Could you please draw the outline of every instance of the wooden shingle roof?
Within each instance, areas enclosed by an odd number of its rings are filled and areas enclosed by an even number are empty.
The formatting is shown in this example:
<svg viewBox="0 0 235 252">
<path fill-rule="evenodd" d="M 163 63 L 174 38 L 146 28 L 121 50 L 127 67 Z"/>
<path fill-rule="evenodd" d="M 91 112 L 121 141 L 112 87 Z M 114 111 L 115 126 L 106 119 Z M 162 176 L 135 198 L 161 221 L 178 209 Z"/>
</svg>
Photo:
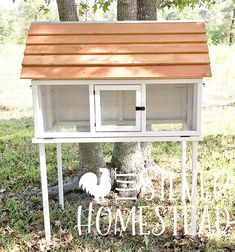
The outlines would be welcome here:
<svg viewBox="0 0 235 252">
<path fill-rule="evenodd" d="M 28 79 L 131 79 L 172 78 L 199 78 L 211 76 L 210 64 L 204 23 L 200 22 L 127 22 L 105 23 L 81 23 L 33 23 L 30 27 L 23 60 L 22 67 L 21 78 Z"/>
</svg>

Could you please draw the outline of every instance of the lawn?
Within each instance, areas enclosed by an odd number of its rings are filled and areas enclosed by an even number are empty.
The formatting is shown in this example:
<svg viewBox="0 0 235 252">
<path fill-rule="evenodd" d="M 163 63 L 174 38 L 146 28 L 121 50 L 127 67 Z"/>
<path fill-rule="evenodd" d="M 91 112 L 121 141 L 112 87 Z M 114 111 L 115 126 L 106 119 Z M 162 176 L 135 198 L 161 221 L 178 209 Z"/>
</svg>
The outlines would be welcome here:
<svg viewBox="0 0 235 252">
<path fill-rule="evenodd" d="M 210 227 L 205 228 L 195 241 L 182 234 L 183 218 L 178 219 L 177 235 L 173 237 L 173 228 L 171 206 L 181 206 L 179 197 L 180 189 L 180 178 L 175 179 L 173 199 L 169 200 L 169 187 L 166 183 L 166 195 L 162 200 L 157 190 L 152 201 L 148 202 L 145 198 L 133 204 L 136 208 L 148 205 L 149 209 L 145 216 L 150 231 L 155 221 L 153 214 L 155 205 L 161 205 L 165 207 L 163 214 L 166 220 L 166 229 L 162 236 L 149 235 L 131 235 L 132 228 L 128 226 L 127 231 L 114 233 L 114 226 L 112 225 L 109 234 L 105 236 L 98 235 L 96 228 L 92 227 L 90 235 L 85 228 L 82 236 L 78 236 L 77 227 L 77 209 L 80 204 L 87 209 L 89 197 L 76 193 L 65 195 L 65 211 L 59 208 L 58 199 L 51 199 L 50 204 L 52 231 L 52 238 L 51 251 L 184 251 L 235 251 L 235 99 L 235 76 L 234 69 L 235 47 L 218 46 L 210 48 L 210 53 L 212 61 L 213 77 L 205 80 L 203 103 L 203 129 L 204 137 L 199 146 L 200 175 L 198 179 L 199 205 L 197 214 L 199 227 L 203 217 L 203 211 L 207 205 Z M 0 71 L 2 78 L 0 84 L 0 251 L 42 251 L 46 250 L 43 235 L 43 217 L 41 196 L 33 193 L 40 191 L 40 181 L 38 147 L 30 142 L 33 135 L 33 125 L 29 82 L 18 80 L 23 49 L 15 46 L 3 46 L 1 51 L 0 60 Z M 162 167 L 180 174 L 180 143 L 153 143 L 152 153 L 156 163 Z M 63 146 L 64 179 L 68 182 L 80 167 L 77 158 L 80 153 L 76 144 L 67 144 Z M 48 178 L 50 187 L 57 184 L 55 145 L 48 145 L 47 150 Z M 103 151 L 107 160 L 111 158 L 112 144 L 103 144 Z M 216 221 L 216 208 L 219 208 L 221 229 L 225 231 L 219 235 L 215 234 L 219 225 Z M 113 193 L 107 203 L 114 216 L 116 207 Z M 101 226 L 106 230 L 107 220 L 107 214 L 102 214 Z M 132 204 L 120 205 L 120 209 L 127 213 Z M 217 178 L 218 192 L 217 198 L 213 193 L 215 183 L 213 178 Z M 94 206 L 94 217 L 97 212 L 99 206 Z M 155 184 L 159 187 L 159 180 L 156 178 Z M 181 208 L 179 208 L 179 216 L 182 213 Z M 188 171 L 191 164 L 188 160 Z M 140 228 L 137 223 L 137 234 Z M 4 62 L 8 62 L 8 68 Z M 225 219 L 229 216 L 229 222 Z"/>
</svg>

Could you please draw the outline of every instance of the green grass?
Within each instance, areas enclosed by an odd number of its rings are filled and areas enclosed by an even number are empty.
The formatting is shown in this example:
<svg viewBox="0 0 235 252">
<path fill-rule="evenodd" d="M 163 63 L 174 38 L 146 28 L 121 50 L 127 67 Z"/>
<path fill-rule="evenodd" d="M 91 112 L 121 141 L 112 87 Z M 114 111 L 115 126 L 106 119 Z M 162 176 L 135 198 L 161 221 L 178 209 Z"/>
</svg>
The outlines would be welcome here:
<svg viewBox="0 0 235 252">
<path fill-rule="evenodd" d="M 81 204 L 87 207 L 89 197 L 76 193 L 65 196 L 65 211 L 60 210 L 57 200 L 50 200 L 50 210 L 53 236 L 52 240 L 51 251 L 145 251 L 235 251 L 235 164 L 235 82 L 234 67 L 235 47 L 220 46 L 209 48 L 212 61 L 213 78 L 209 78 L 205 80 L 206 85 L 203 89 L 203 96 L 202 128 L 205 136 L 199 147 L 200 170 L 203 177 L 206 198 L 202 198 L 200 189 L 201 181 L 199 175 L 198 180 L 199 200 L 198 225 L 202 216 L 202 207 L 206 205 L 210 207 L 210 216 L 213 230 L 215 230 L 215 215 L 213 211 L 217 205 L 221 210 L 226 207 L 233 222 L 227 229 L 225 235 L 218 237 L 208 237 L 206 233 L 196 242 L 192 242 L 179 234 L 178 240 L 172 237 L 172 222 L 170 218 L 167 219 L 167 228 L 164 234 L 158 237 L 151 235 L 146 238 L 142 236 L 131 236 L 130 229 L 121 237 L 113 234 L 113 228 L 108 236 L 102 237 L 93 228 L 91 234 L 84 234 L 79 238 L 76 228 L 76 221 L 77 207 Z M 45 242 L 43 234 L 43 214 L 41 196 L 32 196 L 31 192 L 40 191 L 40 180 L 38 150 L 38 146 L 31 143 L 33 132 L 32 112 L 30 107 L 31 97 L 28 82 L 19 82 L 20 60 L 22 56 L 22 50 L 11 46 L 7 47 L 1 46 L 2 65 L 0 71 L 2 77 L 0 81 L 0 251 L 45 251 Z M 179 143 L 153 143 L 152 154 L 156 163 L 162 167 L 180 174 L 180 165 L 181 151 Z M 78 156 L 79 152 L 76 144 L 65 144 L 62 149 L 63 153 L 64 179 L 68 182 L 79 168 Z M 178 177 L 174 184 L 174 197 L 172 201 L 167 198 L 170 186 L 166 186 L 166 198 L 160 202 L 160 195 L 157 191 L 154 200 L 150 203 L 143 199 L 137 202 L 136 206 L 149 204 L 151 212 L 154 206 L 153 202 L 167 206 L 179 205 L 180 181 Z M 57 184 L 55 145 L 47 145 L 48 178 L 50 187 Z M 213 197 L 214 174 L 219 176 L 218 187 L 223 188 L 227 179 L 231 176 L 230 188 L 221 194 L 217 201 Z M 112 150 L 112 144 L 103 144 L 103 151 L 106 161 L 110 161 Z M 145 216 L 150 223 L 157 222 L 149 212 Z M 5 61 L 12 62 L 8 64 L 14 71 L 7 69 L 3 65 Z M 189 144 L 188 163 L 188 169 L 190 166 L 191 146 Z M 224 213 L 220 216 L 223 228 L 226 217 Z M 180 219 L 178 229 L 182 229 L 182 219 Z M 106 224 L 107 220 L 103 218 L 101 223 Z M 13 76 L 4 73 L 9 70 Z M 159 188 L 158 179 L 155 188 Z M 115 204 L 109 202 L 109 207 Z M 171 213 L 167 210 L 166 215 Z"/>
<path fill-rule="evenodd" d="M 19 121 L 1 121 L 0 126 L 0 144 L 1 158 L 0 181 L 1 188 L 0 223 L 0 247 L 5 251 L 14 251 L 18 249 L 22 251 L 38 251 L 43 245 L 43 219 L 41 197 L 27 195 L 27 192 L 40 191 L 40 180 L 37 145 L 31 143 L 33 132 L 32 120 L 26 118 Z M 63 212 L 58 206 L 57 200 L 50 200 L 53 241 L 53 251 L 74 251 L 78 249 L 82 251 L 122 251 L 162 251 L 166 251 L 166 245 L 187 251 L 193 251 L 199 246 L 201 251 L 222 251 L 226 247 L 235 248 L 235 234 L 234 229 L 224 237 L 209 239 L 204 243 L 201 239 L 198 245 L 184 240 L 184 245 L 179 245 L 172 237 L 171 224 L 167 225 L 168 229 L 161 237 L 148 236 L 148 246 L 143 236 L 132 237 L 130 232 L 124 233 L 121 238 L 111 232 L 107 237 L 98 236 L 95 230 L 90 234 L 84 234 L 79 238 L 75 228 L 77 207 L 82 203 L 87 205 L 87 199 L 76 193 L 66 196 L 66 208 Z M 235 158 L 234 143 L 235 137 L 231 135 L 207 135 L 199 145 L 199 159 L 204 176 L 205 186 L 209 197 L 212 197 L 213 182 L 212 178 L 215 173 L 221 172 L 220 185 L 221 187 L 228 175 L 235 177 Z M 180 145 L 176 143 L 154 143 L 152 151 L 155 161 L 161 166 L 176 172 L 180 172 Z M 80 168 L 77 159 L 78 149 L 76 144 L 69 145 L 65 144 L 63 148 L 63 159 L 66 179 L 69 179 Z M 226 207 L 231 215 L 231 219 L 235 221 L 235 201 L 233 196 L 235 192 L 233 186 L 218 201 L 201 198 L 199 208 L 208 204 L 213 210 L 217 204 L 220 208 Z M 55 146 L 50 144 L 47 150 L 47 155 L 49 186 L 57 184 L 57 175 L 55 165 Z M 179 205 L 178 193 L 181 181 L 177 180 L 175 186 L 176 190 L 174 195 L 175 199 L 171 202 L 167 199 L 162 202 L 157 202 L 158 196 L 153 200 L 158 204 L 169 206 L 174 204 Z M 108 161 L 110 157 L 112 146 L 106 143 L 102 149 Z M 211 215 L 212 228 L 215 229 L 213 211 Z M 152 215 L 148 215 L 147 219 L 151 223 L 155 221 Z M 142 200 L 136 205 L 146 205 L 146 201 Z M 199 221 L 201 214 L 199 210 L 198 215 Z M 151 210 L 154 204 L 150 204 Z M 191 151 L 189 147 L 189 155 Z"/>
</svg>

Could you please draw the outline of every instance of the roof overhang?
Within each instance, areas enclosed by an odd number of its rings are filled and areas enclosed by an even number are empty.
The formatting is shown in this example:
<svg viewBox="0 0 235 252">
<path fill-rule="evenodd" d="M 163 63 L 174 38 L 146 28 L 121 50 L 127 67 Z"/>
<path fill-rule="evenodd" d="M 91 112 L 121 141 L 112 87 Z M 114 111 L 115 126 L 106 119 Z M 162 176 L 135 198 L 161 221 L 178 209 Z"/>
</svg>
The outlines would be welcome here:
<svg viewBox="0 0 235 252">
<path fill-rule="evenodd" d="M 204 22 L 147 22 L 142 22 L 82 23 L 81 22 L 73 23 L 69 22 L 55 23 L 35 23 L 31 24 L 26 44 L 22 66 L 21 78 L 26 79 L 42 79 L 46 80 L 51 79 L 60 80 L 79 79 L 137 79 L 176 78 L 201 78 L 211 76 L 210 62 L 209 58 L 205 27 Z"/>
</svg>

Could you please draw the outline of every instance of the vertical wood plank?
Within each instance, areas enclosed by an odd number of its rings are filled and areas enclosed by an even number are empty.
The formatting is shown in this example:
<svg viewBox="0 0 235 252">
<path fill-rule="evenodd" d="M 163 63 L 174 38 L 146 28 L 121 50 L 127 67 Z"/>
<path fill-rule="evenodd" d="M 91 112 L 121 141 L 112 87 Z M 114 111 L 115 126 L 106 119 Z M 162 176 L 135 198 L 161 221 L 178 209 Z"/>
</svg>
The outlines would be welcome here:
<svg viewBox="0 0 235 252">
<path fill-rule="evenodd" d="M 198 156 L 198 143 L 197 141 L 193 141 L 192 144 L 192 197 L 191 202 L 192 206 L 191 217 L 191 234 L 193 238 L 196 236 L 197 229 L 196 228 L 196 222 L 197 204 L 197 182 L 198 164 L 197 158 Z"/>
<path fill-rule="evenodd" d="M 46 159 L 45 148 L 45 144 L 41 143 L 42 144 L 39 144 L 40 165 L 41 177 L 41 182 L 42 192 L 43 204 L 44 220 L 44 224 L 46 241 L 49 243 L 51 239 L 50 222 L 49 208 L 48 191 L 47 176 Z"/>
<path fill-rule="evenodd" d="M 195 84 L 189 84 L 191 85 L 187 85 L 187 97 L 188 95 L 187 100 L 187 124 L 189 128 L 189 130 L 193 130 L 194 127 L 193 122 L 193 110 L 197 108 L 194 108 L 193 99 L 196 99 L 193 96 L 193 85 Z"/>
<path fill-rule="evenodd" d="M 202 99 L 202 80 L 198 83 L 197 84 L 197 103 L 196 108 L 197 106 L 197 112 L 196 116 L 197 120 L 196 130 L 200 132 L 201 132 L 201 115 Z"/>
<path fill-rule="evenodd" d="M 41 93 L 40 86 L 34 85 L 36 86 L 32 86 L 33 102 L 34 113 L 35 123 L 35 136 L 38 137 L 42 137 L 42 136 L 44 132 L 44 126 L 43 117 L 42 106 Z"/>
<path fill-rule="evenodd" d="M 89 86 L 89 98 L 90 114 L 90 132 L 94 133 L 95 131 L 95 119 L 96 121 L 95 116 L 95 99 L 94 90 L 94 86 L 95 85 L 91 84 Z"/>
<path fill-rule="evenodd" d="M 141 131 L 141 125 L 142 127 L 141 120 L 141 113 L 144 111 L 136 111 L 136 131 Z M 136 85 L 136 106 L 139 106 L 140 107 L 142 102 L 141 97 L 141 88 L 139 84 L 137 87 Z"/>
<path fill-rule="evenodd" d="M 63 173 L 62 162 L 61 145 L 60 143 L 57 143 L 57 163 L 58 177 L 58 181 L 59 197 L 59 203 L 62 209 L 64 209 L 64 201 L 63 184 Z"/>
<path fill-rule="evenodd" d="M 142 132 L 146 132 L 146 113 L 148 112 L 146 112 L 148 108 L 146 106 L 146 84 L 144 83 L 145 84 L 141 84 L 141 89 L 142 93 L 141 96 L 141 101 L 142 105 L 140 105 L 146 108 L 144 109 L 146 110 L 142 111 L 141 117 L 141 121 L 142 125 L 141 126 L 141 130 Z"/>
<path fill-rule="evenodd" d="M 58 88 L 60 87 L 56 86 L 54 87 L 55 103 L 55 114 L 56 128 L 57 132 L 59 129 L 60 113 L 59 97 L 59 93 Z"/>
<path fill-rule="evenodd" d="M 182 149 L 181 166 L 182 166 L 181 177 L 181 195 L 182 203 L 185 204 L 186 202 L 186 182 L 187 184 L 186 175 L 186 151 L 187 145 L 186 141 L 182 141 L 181 143 Z"/>
<path fill-rule="evenodd" d="M 50 86 L 46 86 L 45 89 L 46 89 L 45 92 L 46 104 L 45 108 L 46 106 L 46 111 L 45 111 L 47 116 L 46 120 L 46 124 L 48 129 L 51 129 L 53 125 L 52 118 L 52 111 L 51 96 L 51 88 Z"/>
<path fill-rule="evenodd" d="M 100 95 L 100 91 L 99 86 L 95 86 L 95 108 L 96 124 L 96 130 L 102 130 L 101 121 L 101 110 Z"/>
<path fill-rule="evenodd" d="M 123 97 L 124 93 L 123 95 L 123 91 L 119 90 L 121 91 L 118 91 L 118 102 L 119 106 L 118 110 L 119 114 L 119 121 L 123 121 L 123 111 L 124 113 L 123 109 L 124 111 Z"/>
</svg>

